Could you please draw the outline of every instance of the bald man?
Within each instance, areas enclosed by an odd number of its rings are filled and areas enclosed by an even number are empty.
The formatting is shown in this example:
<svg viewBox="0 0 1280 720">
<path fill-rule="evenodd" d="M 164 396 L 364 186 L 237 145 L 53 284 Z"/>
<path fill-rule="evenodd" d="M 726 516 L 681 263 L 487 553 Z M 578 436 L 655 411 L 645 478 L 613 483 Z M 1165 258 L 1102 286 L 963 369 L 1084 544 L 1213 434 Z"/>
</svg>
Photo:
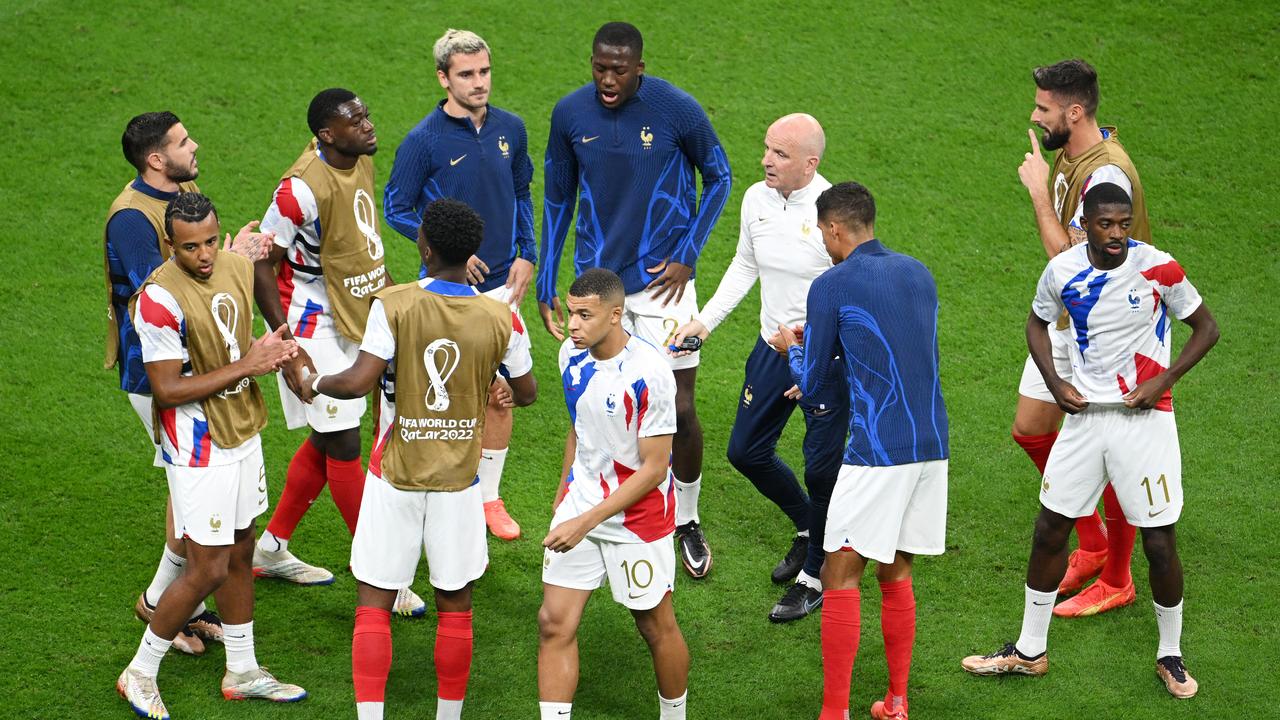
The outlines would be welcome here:
<svg viewBox="0 0 1280 720">
<path fill-rule="evenodd" d="M 675 349 L 688 337 L 707 338 L 759 281 L 761 286 L 760 335 L 746 363 L 744 382 L 727 450 L 729 461 L 790 519 L 796 532 L 788 550 L 772 571 L 773 582 L 791 584 L 769 615 L 770 620 L 781 623 L 803 618 L 821 605 L 822 538 L 828 502 L 838 474 L 847 423 L 847 401 L 842 382 L 829 383 L 820 397 L 800 397 L 792 383 L 786 361 L 767 344 L 779 326 L 798 327 L 805 323 L 807 294 L 812 281 L 833 266 L 817 226 L 816 197 L 832 185 L 817 172 L 826 142 L 821 125 L 809 114 L 791 114 L 774 121 L 765 134 L 763 159 L 764 179 L 746 190 L 741 207 L 739 240 L 736 253 L 712 298 L 694 319 L 677 330 L 670 353 L 688 352 Z M 797 405 L 802 409 L 806 425 L 804 447 L 806 495 L 793 472 L 776 452 L 777 441 Z"/>
</svg>

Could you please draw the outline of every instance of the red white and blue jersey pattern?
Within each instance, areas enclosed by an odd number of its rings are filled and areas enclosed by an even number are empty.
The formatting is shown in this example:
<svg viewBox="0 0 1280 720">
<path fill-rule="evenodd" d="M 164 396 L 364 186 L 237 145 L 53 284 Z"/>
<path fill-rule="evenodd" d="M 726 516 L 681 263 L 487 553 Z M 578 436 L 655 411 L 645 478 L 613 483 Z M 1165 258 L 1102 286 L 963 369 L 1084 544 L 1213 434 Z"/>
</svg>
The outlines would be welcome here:
<svg viewBox="0 0 1280 720">
<path fill-rule="evenodd" d="M 384 449 L 395 421 L 395 359 L 397 347 L 396 339 L 389 326 L 382 300 L 375 298 L 372 303 L 360 350 L 387 361 L 388 365 L 380 381 L 385 407 L 380 408 L 377 420 L 377 441 L 370 455 L 368 469 L 375 477 L 382 478 L 381 461 Z M 531 344 L 527 329 L 522 323 L 518 312 L 512 310 L 512 330 L 498 372 L 507 378 L 519 378 L 532 371 Z M 424 291 L 442 295 L 480 298 L 479 302 L 497 302 L 485 296 L 475 287 L 427 277 L 416 281 Z"/>
<path fill-rule="evenodd" d="M 559 364 L 567 408 L 577 437 L 576 452 L 568 480 L 569 487 L 563 501 L 576 517 L 602 502 L 642 466 L 638 439 L 676 433 L 674 376 L 662 354 L 648 342 L 633 336 L 617 357 L 597 361 L 587 349 L 576 349 L 570 339 L 560 349 Z M 669 469 L 661 483 L 635 504 L 601 523 L 587 535 L 595 539 L 623 543 L 652 542 L 674 533 L 675 502 L 673 477 Z"/>
<path fill-rule="evenodd" d="M 247 456 L 259 443 L 257 438 L 230 449 L 219 447 L 211 438 L 207 419 L 199 401 L 171 408 L 158 408 L 162 456 L 166 464 L 185 467 L 205 467 L 232 464 Z M 166 290 L 153 283 L 145 287 L 137 301 L 134 323 L 141 345 L 143 363 L 172 360 L 182 361 L 182 376 L 192 376 L 185 318 L 175 298 Z"/>
<path fill-rule="evenodd" d="M 275 232 L 275 245 L 285 248 L 286 252 L 277 272 L 277 284 L 282 305 L 290 331 L 297 338 L 328 338 L 338 335 L 332 316 L 320 259 L 323 230 L 315 197 L 311 189 L 300 177 L 290 177 L 281 181 L 275 192 L 272 202 L 260 224 L 260 232 Z"/>
<path fill-rule="evenodd" d="M 1071 320 L 1070 358 L 1072 365 L 1072 384 L 1092 404 L 1122 405 L 1124 395 L 1170 367 L 1172 317 L 1182 321 L 1201 306 L 1201 296 L 1172 256 L 1147 244 L 1129 238 L 1127 259 L 1118 269 L 1103 271 L 1095 269 L 1088 259 L 1088 243 L 1078 245 L 1051 259 L 1041 277 L 1033 305 L 1036 316 L 1048 323 L 1054 322 L 1065 308 Z M 1156 406 L 1156 410 L 1172 411 L 1172 394 L 1166 393 Z"/>
</svg>

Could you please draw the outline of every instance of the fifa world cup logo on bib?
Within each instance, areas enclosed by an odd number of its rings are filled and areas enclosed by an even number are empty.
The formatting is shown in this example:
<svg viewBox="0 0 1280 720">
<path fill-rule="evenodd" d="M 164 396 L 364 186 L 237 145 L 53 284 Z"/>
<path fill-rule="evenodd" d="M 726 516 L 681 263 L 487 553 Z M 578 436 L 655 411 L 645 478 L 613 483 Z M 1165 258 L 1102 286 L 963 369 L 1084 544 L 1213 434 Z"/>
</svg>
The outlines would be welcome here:
<svg viewBox="0 0 1280 720">
<path fill-rule="evenodd" d="M 384 251 L 382 240 L 376 226 L 376 218 L 374 206 L 372 199 L 364 189 L 357 189 L 354 197 L 353 206 L 354 217 L 358 228 L 365 237 L 371 259 L 378 260 L 383 257 Z"/>
<path fill-rule="evenodd" d="M 460 350 L 455 342 L 446 338 L 440 338 L 429 344 L 424 352 L 423 359 L 430 385 L 424 399 L 426 405 L 429 410 L 437 412 L 446 411 L 450 405 L 450 399 L 446 385 L 449 378 L 457 368 L 460 360 Z"/>
<path fill-rule="evenodd" d="M 236 362 L 241 358 L 240 349 L 235 335 L 238 323 L 238 307 L 233 297 L 228 293 L 215 293 L 211 305 L 211 311 L 216 326 L 223 340 L 227 346 L 230 362 Z"/>
</svg>

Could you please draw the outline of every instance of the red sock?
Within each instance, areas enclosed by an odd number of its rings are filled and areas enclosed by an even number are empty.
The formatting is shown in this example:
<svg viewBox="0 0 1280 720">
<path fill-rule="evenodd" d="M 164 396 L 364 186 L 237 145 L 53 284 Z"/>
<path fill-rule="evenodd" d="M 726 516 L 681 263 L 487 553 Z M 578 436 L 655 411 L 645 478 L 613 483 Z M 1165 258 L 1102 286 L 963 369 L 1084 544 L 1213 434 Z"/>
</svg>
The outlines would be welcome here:
<svg viewBox="0 0 1280 720">
<path fill-rule="evenodd" d="M 359 605 L 356 609 L 352 646 L 352 672 L 356 702 L 384 702 L 386 684 L 392 660 L 392 643 L 389 610 Z"/>
<path fill-rule="evenodd" d="M 1112 587 L 1121 588 L 1132 583 L 1130 567 L 1136 533 L 1136 529 L 1127 522 L 1113 487 L 1108 482 L 1103 495 L 1103 501 L 1106 518 L 1108 555 L 1100 577 L 1101 581 Z"/>
<path fill-rule="evenodd" d="M 359 458 L 344 461 L 328 457 L 326 467 L 326 472 L 332 497 L 352 535 L 354 535 L 364 486 L 365 474 Z"/>
<path fill-rule="evenodd" d="M 916 626 L 916 607 L 911 577 L 897 582 L 881 583 L 882 603 L 881 621 L 889 678 L 889 694 L 906 697 Z"/>
<path fill-rule="evenodd" d="M 860 591 L 856 588 L 842 590 L 824 590 L 821 624 L 821 639 L 823 670 L 823 706 L 819 720 L 842 720 L 848 715 L 851 675 L 860 638 Z"/>
<path fill-rule="evenodd" d="M 1027 436 L 1012 434 L 1013 439 L 1026 453 L 1039 471 L 1043 475 L 1048 458 L 1053 445 L 1059 433 L 1055 432 L 1047 435 Z"/>
<path fill-rule="evenodd" d="M 307 438 L 297 450 L 288 467 L 285 485 L 267 528 L 274 536 L 289 540 L 302 517 L 321 492 L 326 481 L 325 455 Z"/>
<path fill-rule="evenodd" d="M 464 700 L 472 659 L 473 650 L 472 611 L 464 612 L 438 612 L 437 635 L 434 654 L 438 686 L 438 698 L 446 700 Z"/>
<path fill-rule="evenodd" d="M 1094 514 L 1076 519 L 1075 527 L 1079 542 L 1079 549 L 1093 553 L 1107 550 L 1107 532 L 1103 525 L 1102 516 L 1095 510 Z"/>
</svg>

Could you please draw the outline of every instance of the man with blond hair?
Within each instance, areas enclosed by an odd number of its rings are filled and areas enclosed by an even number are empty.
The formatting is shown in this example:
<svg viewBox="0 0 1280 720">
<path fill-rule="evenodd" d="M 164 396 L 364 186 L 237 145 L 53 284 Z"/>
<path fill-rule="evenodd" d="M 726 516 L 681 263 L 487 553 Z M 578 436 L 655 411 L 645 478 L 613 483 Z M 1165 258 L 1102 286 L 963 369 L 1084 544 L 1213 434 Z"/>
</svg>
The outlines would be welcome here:
<svg viewBox="0 0 1280 720">
<path fill-rule="evenodd" d="M 821 396 L 801 397 L 795 392 L 786 362 L 767 342 L 779 325 L 802 326 L 806 318 L 805 302 L 811 282 L 833 266 L 817 227 L 816 197 L 832 185 L 817 170 L 825 148 L 825 135 L 819 122 L 809 114 L 797 113 L 778 118 L 766 131 L 762 161 L 764 179 L 746 190 L 741 206 L 739 239 L 736 253 L 713 297 L 695 318 L 678 329 L 672 343 L 677 347 L 688 337 L 706 338 L 745 297 L 758 278 L 761 287 L 760 336 L 747 360 L 738 409 L 728 444 L 728 460 L 791 519 L 796 532 L 790 548 L 771 573 L 774 583 L 793 582 L 768 616 L 775 623 L 803 618 L 822 605 L 822 537 L 827 505 L 840 465 L 847 415 L 847 400 L 835 382 Z M 777 454 L 777 441 L 797 405 L 803 410 L 806 427 L 804 446 L 806 495 L 789 466 Z M 674 355 L 689 351 L 671 350 Z"/>
<path fill-rule="evenodd" d="M 447 96 L 401 142 L 384 195 L 384 213 L 389 224 L 415 243 L 423 209 L 432 201 L 447 198 L 461 200 L 477 212 L 484 221 L 484 240 L 468 264 L 468 281 L 485 294 L 511 306 L 521 328 L 524 323 L 518 308 L 532 280 L 537 259 L 529 185 L 534 171 L 527 151 L 527 133 L 521 117 L 489 105 L 491 78 L 490 49 L 483 39 L 471 31 L 450 29 L 434 43 L 435 74 Z M 498 491 L 512 431 L 512 414 L 491 393 L 487 410 L 479 473 L 487 527 L 497 537 L 511 541 L 520 535 L 520 525 L 511 518 Z"/>
</svg>

